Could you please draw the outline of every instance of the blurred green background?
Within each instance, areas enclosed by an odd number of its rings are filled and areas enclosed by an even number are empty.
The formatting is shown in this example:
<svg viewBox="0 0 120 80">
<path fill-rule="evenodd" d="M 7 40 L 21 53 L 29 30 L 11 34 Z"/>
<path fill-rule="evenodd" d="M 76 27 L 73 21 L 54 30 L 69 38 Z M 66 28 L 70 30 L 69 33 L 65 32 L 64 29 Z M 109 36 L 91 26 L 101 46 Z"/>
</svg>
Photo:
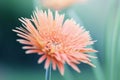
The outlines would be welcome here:
<svg viewBox="0 0 120 80">
<path fill-rule="evenodd" d="M 93 39 L 98 41 L 91 47 L 93 47 L 100 52 L 91 55 L 94 55 L 98 57 L 98 59 L 93 59 L 92 61 L 96 66 L 96 68 L 93 68 L 85 64 L 80 64 L 79 67 L 81 69 L 81 73 L 80 74 L 71 69 L 69 66 L 65 65 L 65 75 L 61 76 L 58 71 L 52 71 L 52 80 L 120 80 L 120 64 L 119 60 L 120 54 L 120 7 L 120 0 L 88 0 L 87 3 L 83 4 L 77 4 L 70 7 L 64 10 L 60 11 L 60 13 L 65 13 L 67 19 L 68 18 L 73 18 L 76 22 L 81 24 L 82 25 L 87 29 L 85 30 L 89 30 Z M 17 26 L 21 26 L 21 24 L 18 20 L 18 18 L 23 17 L 25 17 L 30 18 L 30 17 L 36 6 L 39 6 L 40 9 L 44 9 L 41 4 L 37 3 L 40 1 L 34 0 L 0 0 L 0 80 L 45 80 L 45 72 L 43 63 L 39 65 L 38 63 L 37 65 L 37 61 L 40 56 L 36 55 L 37 54 L 31 55 L 25 55 L 25 51 L 21 49 L 22 45 L 16 42 L 17 38 L 16 33 L 12 32 L 12 28 L 13 29 Z"/>
</svg>

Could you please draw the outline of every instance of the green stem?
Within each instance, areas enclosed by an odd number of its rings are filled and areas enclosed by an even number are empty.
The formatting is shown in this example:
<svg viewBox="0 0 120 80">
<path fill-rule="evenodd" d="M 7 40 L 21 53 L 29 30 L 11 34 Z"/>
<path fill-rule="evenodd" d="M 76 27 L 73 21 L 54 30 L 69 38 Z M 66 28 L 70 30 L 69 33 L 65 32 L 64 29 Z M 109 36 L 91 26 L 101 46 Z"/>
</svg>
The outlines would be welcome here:
<svg viewBox="0 0 120 80">
<path fill-rule="evenodd" d="M 46 69 L 45 77 L 45 80 L 51 80 L 51 63 L 48 69 Z"/>
</svg>

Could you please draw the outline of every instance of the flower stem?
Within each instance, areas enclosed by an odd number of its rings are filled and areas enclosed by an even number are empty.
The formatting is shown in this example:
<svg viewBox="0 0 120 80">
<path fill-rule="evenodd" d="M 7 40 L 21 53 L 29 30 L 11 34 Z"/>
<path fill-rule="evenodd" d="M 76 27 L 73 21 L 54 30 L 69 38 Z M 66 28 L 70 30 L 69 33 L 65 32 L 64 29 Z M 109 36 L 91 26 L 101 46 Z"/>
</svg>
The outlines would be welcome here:
<svg viewBox="0 0 120 80">
<path fill-rule="evenodd" d="M 51 63 L 48 69 L 46 69 L 45 77 L 45 80 L 51 80 Z"/>
</svg>

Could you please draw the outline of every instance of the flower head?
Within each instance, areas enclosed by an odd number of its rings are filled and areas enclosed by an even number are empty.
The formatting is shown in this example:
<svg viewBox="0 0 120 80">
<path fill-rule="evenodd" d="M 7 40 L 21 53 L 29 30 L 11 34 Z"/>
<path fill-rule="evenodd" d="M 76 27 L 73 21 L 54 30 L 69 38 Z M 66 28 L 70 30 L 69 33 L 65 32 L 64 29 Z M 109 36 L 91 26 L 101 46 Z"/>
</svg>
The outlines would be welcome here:
<svg viewBox="0 0 120 80">
<path fill-rule="evenodd" d="M 17 39 L 20 43 L 26 45 L 22 48 L 27 50 L 26 53 L 27 54 L 31 54 L 36 53 L 40 55 L 42 55 L 41 56 L 38 61 L 39 64 L 45 60 L 45 69 L 47 69 L 51 63 L 53 69 L 54 71 L 58 67 L 59 70 L 62 75 L 64 74 L 64 65 L 65 63 L 72 67 L 72 68 L 78 72 L 80 72 L 79 67 L 78 69 L 77 64 L 80 64 L 81 62 L 86 63 L 92 66 L 94 66 L 91 62 L 89 58 L 96 58 L 93 56 L 91 56 L 85 53 L 90 52 L 96 52 L 96 50 L 89 48 L 85 48 L 89 45 L 93 44 L 95 42 L 93 41 L 92 41 L 88 31 L 87 31 L 82 27 L 75 23 L 75 21 L 71 19 L 68 19 L 64 21 L 64 15 L 59 15 L 57 11 L 56 10 L 55 17 L 54 19 L 52 12 L 49 10 L 48 9 L 48 14 L 45 12 L 37 10 L 38 11 L 35 11 L 32 17 L 32 19 L 23 18 L 19 20 L 23 23 L 23 27 L 15 27 L 17 28 L 12 31 L 17 32 L 17 35 L 23 39 Z"/>
<path fill-rule="evenodd" d="M 75 3 L 79 3 L 77 2 L 82 3 L 86 2 L 86 0 L 42 0 L 42 4 L 46 7 L 55 9 L 59 10 L 67 7 Z"/>
</svg>

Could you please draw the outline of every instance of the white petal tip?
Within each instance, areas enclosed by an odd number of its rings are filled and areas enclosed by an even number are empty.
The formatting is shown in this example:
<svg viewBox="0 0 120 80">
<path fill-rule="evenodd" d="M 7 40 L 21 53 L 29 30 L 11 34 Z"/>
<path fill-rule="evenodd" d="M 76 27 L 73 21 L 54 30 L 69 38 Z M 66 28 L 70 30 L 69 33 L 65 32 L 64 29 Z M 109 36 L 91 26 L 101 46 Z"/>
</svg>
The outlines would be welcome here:
<svg viewBox="0 0 120 80">
<path fill-rule="evenodd" d="M 95 64 L 93 67 L 96 68 Z"/>
<path fill-rule="evenodd" d="M 81 73 L 80 69 L 78 72 L 79 73 Z"/>
<path fill-rule="evenodd" d="M 13 29 L 11 30 L 14 32 L 17 30 Z"/>
<path fill-rule="evenodd" d="M 97 67 L 93 64 L 91 63 L 90 63 L 89 65 L 95 68 Z"/>
<path fill-rule="evenodd" d="M 42 62 L 39 61 L 36 63 L 40 64 Z"/>
<path fill-rule="evenodd" d="M 44 61 L 37 60 L 39 61 L 36 63 L 40 64 Z"/>
<path fill-rule="evenodd" d="M 26 51 L 25 54 L 32 54 L 28 51 Z"/>
<path fill-rule="evenodd" d="M 62 76 L 64 76 L 64 73 L 61 73 Z"/>
</svg>

